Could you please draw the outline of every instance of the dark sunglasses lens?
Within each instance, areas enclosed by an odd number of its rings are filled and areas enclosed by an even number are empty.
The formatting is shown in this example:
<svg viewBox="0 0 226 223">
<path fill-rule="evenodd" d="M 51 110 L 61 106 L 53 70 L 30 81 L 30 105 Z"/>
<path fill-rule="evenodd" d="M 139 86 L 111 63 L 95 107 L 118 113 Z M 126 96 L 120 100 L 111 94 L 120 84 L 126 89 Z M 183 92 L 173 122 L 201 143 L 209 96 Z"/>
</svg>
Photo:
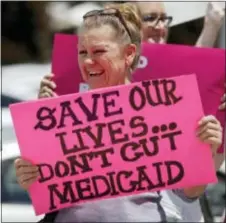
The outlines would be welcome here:
<svg viewBox="0 0 226 223">
<path fill-rule="evenodd" d="M 148 15 L 143 17 L 143 21 L 147 22 L 150 21 L 148 22 L 153 22 L 158 19 L 156 18 L 158 17 L 154 16 Z"/>
</svg>

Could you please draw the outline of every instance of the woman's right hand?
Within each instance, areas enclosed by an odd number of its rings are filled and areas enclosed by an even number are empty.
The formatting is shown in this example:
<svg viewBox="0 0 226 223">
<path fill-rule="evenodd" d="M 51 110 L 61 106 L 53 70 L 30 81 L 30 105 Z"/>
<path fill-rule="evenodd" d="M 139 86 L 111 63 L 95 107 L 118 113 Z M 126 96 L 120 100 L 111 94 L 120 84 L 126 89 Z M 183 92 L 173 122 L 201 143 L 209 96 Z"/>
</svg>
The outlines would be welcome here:
<svg viewBox="0 0 226 223">
<path fill-rule="evenodd" d="M 17 180 L 21 188 L 25 189 L 25 190 L 29 189 L 29 188 L 33 182 L 34 183 L 38 178 L 39 174 L 38 166 L 34 165 L 28 161 L 25 160 L 21 158 L 15 159 L 14 166 L 16 170 L 16 174 Z"/>
<path fill-rule="evenodd" d="M 205 18 L 205 25 L 212 27 L 218 28 L 219 29 L 222 25 L 224 21 L 225 13 L 225 9 L 220 6 L 219 3 L 212 1 L 213 2 L 208 2 Z"/>
<path fill-rule="evenodd" d="M 41 81 L 40 86 L 38 97 L 39 98 L 43 98 L 54 97 L 58 95 L 54 92 L 54 89 L 56 89 L 56 85 L 52 80 L 52 79 L 54 75 L 55 74 L 47 74 L 49 75 L 45 75 Z"/>
</svg>

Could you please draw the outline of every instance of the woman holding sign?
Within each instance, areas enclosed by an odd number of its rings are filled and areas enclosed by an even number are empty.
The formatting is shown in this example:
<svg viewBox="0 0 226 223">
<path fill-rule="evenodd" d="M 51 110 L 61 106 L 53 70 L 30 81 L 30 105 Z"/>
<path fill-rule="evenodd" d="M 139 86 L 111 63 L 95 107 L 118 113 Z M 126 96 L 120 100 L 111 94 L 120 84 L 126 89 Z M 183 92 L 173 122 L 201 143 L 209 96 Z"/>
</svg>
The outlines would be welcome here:
<svg viewBox="0 0 226 223">
<path fill-rule="evenodd" d="M 83 79 L 88 83 L 91 89 L 101 88 L 126 84 L 130 83 L 131 74 L 136 67 L 139 60 L 141 43 L 141 20 L 139 10 L 132 4 L 121 4 L 114 8 L 90 12 L 85 15 L 83 25 L 80 31 L 78 48 L 79 60 L 79 64 Z M 46 215 L 42 222 L 115 222 L 113 221 L 127 222 L 140 221 L 144 222 L 151 221 L 155 222 L 178 221 L 182 220 L 182 216 L 177 212 L 172 211 L 171 215 L 166 215 L 161 205 L 161 202 L 166 202 L 162 197 L 161 192 L 150 192 L 133 196 L 110 199 L 86 203 L 82 205 L 78 205 L 71 208 L 67 208 Z M 198 124 L 199 128 L 197 134 L 200 140 L 211 145 L 213 156 L 222 142 L 222 131 L 219 122 L 212 116 L 202 117 Z M 39 176 L 38 167 L 25 160 L 20 158 L 15 161 L 15 165 L 19 184 L 23 189 L 28 189 L 31 184 L 37 180 Z M 184 197 L 189 203 L 197 199 L 197 197 L 203 193 L 205 186 L 195 187 L 172 191 L 179 197 Z M 52 97 L 57 96 L 54 92 L 55 85 L 51 80 L 52 75 L 48 75 L 42 80 L 39 96 L 39 98 Z"/>
</svg>

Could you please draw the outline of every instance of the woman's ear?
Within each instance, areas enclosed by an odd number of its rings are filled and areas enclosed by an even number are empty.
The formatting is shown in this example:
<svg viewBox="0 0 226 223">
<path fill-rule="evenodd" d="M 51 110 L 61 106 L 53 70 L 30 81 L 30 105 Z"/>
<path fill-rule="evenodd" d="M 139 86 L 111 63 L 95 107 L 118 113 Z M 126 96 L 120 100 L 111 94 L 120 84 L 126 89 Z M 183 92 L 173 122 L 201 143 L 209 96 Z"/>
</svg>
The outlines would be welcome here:
<svg viewBox="0 0 226 223">
<path fill-rule="evenodd" d="M 131 67 L 136 55 L 136 52 L 137 48 L 135 44 L 130 44 L 126 46 L 125 51 L 125 58 L 126 66 Z"/>
</svg>

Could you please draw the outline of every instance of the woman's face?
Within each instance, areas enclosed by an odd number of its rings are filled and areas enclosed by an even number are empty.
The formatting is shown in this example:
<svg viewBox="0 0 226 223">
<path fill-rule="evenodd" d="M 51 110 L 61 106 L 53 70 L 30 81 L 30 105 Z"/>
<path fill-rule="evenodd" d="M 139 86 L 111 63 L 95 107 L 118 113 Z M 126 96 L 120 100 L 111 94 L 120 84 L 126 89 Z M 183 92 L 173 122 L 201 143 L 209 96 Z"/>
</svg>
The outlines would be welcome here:
<svg viewBox="0 0 226 223">
<path fill-rule="evenodd" d="M 143 21 L 143 41 L 146 41 L 152 43 L 157 43 L 162 44 L 166 42 L 168 34 L 168 27 L 164 25 L 166 24 L 164 22 L 160 21 L 155 25 L 157 20 L 154 20 L 154 18 L 162 17 L 166 16 L 166 14 L 163 2 L 153 2 L 149 1 L 151 2 L 138 2 L 138 6 L 142 14 L 142 16 L 152 16 L 153 20 L 154 21 Z"/>
<path fill-rule="evenodd" d="M 116 34 L 114 29 L 107 25 L 104 25 L 100 28 L 85 29 L 79 34 L 78 49 L 78 60 L 81 73 L 84 80 L 88 84 L 91 89 L 113 86 L 121 84 L 124 84 L 126 78 L 128 66 L 131 64 L 131 48 L 134 53 L 135 57 L 135 52 L 133 49 L 133 47 L 125 46 L 115 39 Z"/>
</svg>

